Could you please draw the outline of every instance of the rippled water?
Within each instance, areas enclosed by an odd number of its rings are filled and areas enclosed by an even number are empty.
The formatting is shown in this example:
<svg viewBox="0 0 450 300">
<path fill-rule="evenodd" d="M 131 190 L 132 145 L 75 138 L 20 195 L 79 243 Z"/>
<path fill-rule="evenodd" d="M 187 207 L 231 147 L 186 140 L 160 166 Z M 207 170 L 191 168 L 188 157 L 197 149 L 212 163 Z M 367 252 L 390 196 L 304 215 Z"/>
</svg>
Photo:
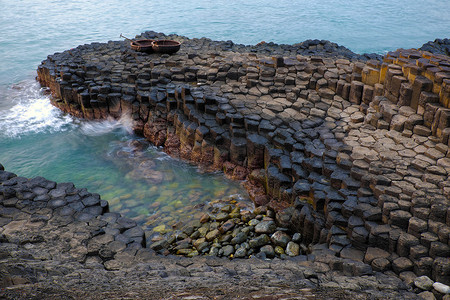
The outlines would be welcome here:
<svg viewBox="0 0 450 300">
<path fill-rule="evenodd" d="M 145 30 L 153 30 L 168 33 L 175 33 L 192 37 L 207 37 L 220 40 L 232 40 L 237 43 L 254 44 L 264 40 L 290 44 L 310 39 L 327 39 L 345 46 L 358 53 L 369 52 L 382 53 L 389 49 L 419 47 L 427 41 L 450 36 L 449 2 L 436 0 L 362 1 L 329 0 L 313 1 L 304 0 L 282 1 L 254 0 L 239 1 L 177 0 L 169 2 L 162 0 L 141 1 L 137 0 L 121 1 L 117 0 L 103 1 L 81 0 L 77 1 L 37 0 L 33 1 L 3 0 L 0 3 L 0 27 L 2 31 L 0 35 L 0 82 L 14 82 L 26 75 L 32 75 L 38 63 L 49 54 L 94 41 L 118 40 L 121 32 L 126 36 L 133 36 Z"/>
<path fill-rule="evenodd" d="M 381 53 L 398 48 L 418 47 L 427 41 L 450 36 L 450 20 L 447 1 L 350 1 L 336 0 L 308 1 L 304 0 L 282 1 L 250 0 L 244 1 L 204 0 L 164 1 L 160 0 L 144 1 L 88 1 L 0 0 L 0 161 L 7 169 L 25 176 L 43 176 L 56 181 L 71 181 L 101 195 L 111 203 L 112 208 L 138 220 L 151 228 L 156 220 L 163 220 L 170 226 L 172 217 L 187 218 L 202 204 L 213 199 L 229 199 L 244 194 L 238 184 L 224 180 L 222 175 L 201 174 L 195 167 L 169 158 L 165 154 L 131 134 L 129 120 L 94 122 L 85 122 L 64 115 L 50 105 L 49 99 L 43 95 L 34 79 L 37 65 L 49 54 L 96 41 L 118 40 L 120 33 L 131 37 L 146 30 L 152 30 L 195 37 L 207 37 L 220 40 L 232 40 L 237 43 L 254 44 L 264 40 L 290 44 L 309 39 L 327 39 L 345 46 L 358 53 L 369 52 Z M 151 173 L 137 172 L 152 169 Z"/>
</svg>

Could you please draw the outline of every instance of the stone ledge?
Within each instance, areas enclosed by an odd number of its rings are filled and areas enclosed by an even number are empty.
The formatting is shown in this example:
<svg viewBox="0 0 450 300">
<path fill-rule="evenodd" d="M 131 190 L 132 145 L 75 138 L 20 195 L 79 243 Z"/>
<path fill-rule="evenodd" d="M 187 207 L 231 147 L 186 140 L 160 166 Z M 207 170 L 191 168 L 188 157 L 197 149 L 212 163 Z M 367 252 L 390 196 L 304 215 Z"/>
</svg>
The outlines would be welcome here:
<svg viewBox="0 0 450 300">
<path fill-rule="evenodd" d="M 22 299 L 33 297 L 57 298 L 63 295 L 78 298 L 101 299 L 107 298 L 116 299 L 125 297 L 134 298 L 141 296 L 148 299 L 188 299 L 192 296 L 211 298 L 214 294 L 221 299 L 228 299 L 237 295 L 249 297 L 253 295 L 288 297 L 304 296 L 319 299 L 332 299 L 337 293 L 341 299 L 374 297 L 381 299 L 388 297 L 413 299 L 418 297 L 400 279 L 380 273 L 373 273 L 369 266 L 351 259 L 342 259 L 330 254 L 326 245 L 316 246 L 312 254 L 283 260 L 239 259 L 230 260 L 225 258 L 207 257 L 188 258 L 156 255 L 154 251 L 144 248 L 140 242 L 132 239 L 127 243 L 117 241 L 118 233 L 126 234 L 136 228 L 136 223 L 115 213 L 104 212 L 78 214 L 86 200 L 95 197 L 98 201 L 88 202 L 94 207 L 99 206 L 102 201 L 84 189 L 78 189 L 71 184 L 59 184 L 40 178 L 26 179 L 5 171 L 0 171 L 1 184 L 0 205 L 0 297 Z M 31 197 L 38 189 L 41 195 L 48 195 L 48 199 L 36 199 Z M 63 206 L 55 206 L 56 201 L 50 197 L 57 194 L 60 201 L 67 201 Z M 67 208 L 79 207 L 69 214 Z M 139 234 L 131 237 L 139 239 Z"/>
</svg>

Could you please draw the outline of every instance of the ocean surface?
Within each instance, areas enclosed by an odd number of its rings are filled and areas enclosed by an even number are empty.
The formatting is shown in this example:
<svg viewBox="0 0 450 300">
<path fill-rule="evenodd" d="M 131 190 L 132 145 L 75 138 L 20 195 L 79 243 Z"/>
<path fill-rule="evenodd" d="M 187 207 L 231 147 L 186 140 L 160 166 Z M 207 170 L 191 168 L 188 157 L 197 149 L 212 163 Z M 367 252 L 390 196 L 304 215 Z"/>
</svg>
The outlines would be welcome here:
<svg viewBox="0 0 450 300">
<path fill-rule="evenodd" d="M 338 0 L 306 1 L 302 0 L 286 1 L 249 0 L 245 1 L 202 0 L 166 1 L 159 0 L 145 1 L 88 1 L 0 0 L 0 161 L 8 170 L 27 177 L 42 176 L 60 182 L 69 181 L 98 193 L 111 203 L 111 210 L 120 212 L 151 228 L 163 218 L 168 227 L 178 218 L 189 216 L 194 209 L 212 200 L 232 201 L 246 199 L 246 193 L 238 183 L 225 180 L 221 174 L 204 174 L 194 166 L 172 159 L 156 148 L 130 133 L 130 120 L 91 122 L 75 119 L 59 112 L 42 93 L 35 79 L 37 66 L 47 55 L 88 43 L 120 39 L 119 34 L 132 37 L 147 30 L 197 37 L 206 37 L 217 40 L 231 40 L 236 43 L 255 44 L 261 41 L 292 44 L 309 39 L 328 39 L 359 53 L 381 53 L 399 48 L 416 48 L 433 39 L 450 37 L 449 1 L 346 1 Z M 146 174 L 143 170 L 152 170 L 152 175 Z"/>
</svg>

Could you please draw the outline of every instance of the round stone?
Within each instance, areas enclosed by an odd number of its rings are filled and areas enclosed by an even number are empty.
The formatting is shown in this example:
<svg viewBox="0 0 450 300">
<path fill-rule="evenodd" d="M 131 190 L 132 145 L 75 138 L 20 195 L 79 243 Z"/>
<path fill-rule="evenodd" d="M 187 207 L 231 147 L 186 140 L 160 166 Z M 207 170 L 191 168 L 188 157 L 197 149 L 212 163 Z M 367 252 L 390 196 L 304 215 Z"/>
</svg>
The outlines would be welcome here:
<svg viewBox="0 0 450 300">
<path fill-rule="evenodd" d="M 275 253 L 274 248 L 270 245 L 266 245 L 262 247 L 261 246 L 260 252 L 265 253 L 266 257 L 271 258 L 275 257 Z"/>
<path fill-rule="evenodd" d="M 193 250 L 189 248 L 184 248 L 182 249 L 178 249 L 176 253 L 177 255 L 181 255 L 186 256 L 190 254 Z"/>
<path fill-rule="evenodd" d="M 419 295 L 421 299 L 426 300 L 436 300 L 436 298 L 433 293 L 428 291 L 425 291 L 418 294 L 418 297 Z"/>
<path fill-rule="evenodd" d="M 252 248 L 257 248 L 265 245 L 269 243 L 270 242 L 270 238 L 265 234 L 263 234 L 255 238 L 250 240 L 249 242 L 249 246 Z"/>
<path fill-rule="evenodd" d="M 253 219 L 249 221 L 248 225 L 251 226 L 255 226 L 260 223 L 260 221 L 256 219 Z"/>
<path fill-rule="evenodd" d="M 225 212 L 222 212 L 218 214 L 215 219 L 219 222 L 225 221 L 229 219 L 229 214 Z"/>
<path fill-rule="evenodd" d="M 228 220 L 223 224 L 222 225 L 219 229 L 219 231 L 223 234 L 228 231 L 232 229 L 235 225 L 234 221 L 235 220 L 232 219 Z"/>
<path fill-rule="evenodd" d="M 421 276 L 416 278 L 415 277 L 414 282 L 415 286 L 423 290 L 431 290 L 432 287 L 434 282 L 427 276 Z"/>
<path fill-rule="evenodd" d="M 166 248 L 170 245 L 169 244 L 166 239 L 165 241 L 164 239 L 159 241 L 158 241 L 150 245 L 150 248 L 156 251 L 158 251 Z"/>
<path fill-rule="evenodd" d="M 223 256 L 228 257 L 232 254 L 234 253 L 234 247 L 231 245 L 227 245 L 222 248 L 223 252 Z"/>
<path fill-rule="evenodd" d="M 274 244 L 283 248 L 285 248 L 290 241 L 291 240 L 290 236 L 286 233 L 282 231 L 276 231 L 276 232 L 272 234 L 271 239 Z"/>
<path fill-rule="evenodd" d="M 247 234 L 244 232 L 239 232 L 231 241 L 232 244 L 240 244 L 246 241 L 247 239 Z"/>
<path fill-rule="evenodd" d="M 238 248 L 235 252 L 234 257 L 237 258 L 242 258 L 246 257 L 247 253 L 247 250 L 243 247 Z"/>
<path fill-rule="evenodd" d="M 207 214 L 203 214 L 201 218 L 200 219 L 200 223 L 203 223 L 201 224 L 208 222 L 210 220 L 210 216 Z"/>
<path fill-rule="evenodd" d="M 190 235 L 191 240 L 192 239 L 197 239 L 201 236 L 199 231 L 198 230 L 194 232 Z"/>
<path fill-rule="evenodd" d="M 211 241 L 218 237 L 220 233 L 218 229 L 215 229 L 211 231 L 206 234 L 206 239 L 207 241 Z"/>
<path fill-rule="evenodd" d="M 188 235 L 192 235 L 194 233 L 195 229 L 193 226 L 186 226 L 182 229 L 184 234 Z"/>
<path fill-rule="evenodd" d="M 301 242 L 302 237 L 301 233 L 294 233 L 294 235 L 292 237 L 292 241 L 297 243 Z"/>
<path fill-rule="evenodd" d="M 241 217 L 240 210 L 240 209 L 241 208 L 237 207 L 235 208 L 231 211 L 229 215 L 231 217 L 229 218 L 234 218 L 238 219 Z"/>
<path fill-rule="evenodd" d="M 232 237 L 232 235 L 231 234 L 228 234 L 224 235 L 220 237 L 219 237 L 218 241 L 220 242 L 218 243 L 227 243 L 231 241 Z"/>
<path fill-rule="evenodd" d="M 206 227 L 200 227 L 198 230 L 199 233 L 201 237 L 205 237 L 208 232 L 208 228 Z"/>
<path fill-rule="evenodd" d="M 250 248 L 249 244 L 246 242 L 245 242 L 241 244 L 240 247 L 245 248 L 247 250 L 251 249 Z"/>
<path fill-rule="evenodd" d="M 209 252 L 209 255 L 212 256 L 218 256 L 219 252 L 219 248 L 214 246 L 212 247 L 211 248 Z"/>
<path fill-rule="evenodd" d="M 232 206 L 230 205 L 226 205 L 224 206 L 220 209 L 222 212 L 226 212 L 227 213 L 231 212 L 232 208 Z"/>
<path fill-rule="evenodd" d="M 444 284 L 439 282 L 435 282 L 433 285 L 433 288 L 440 293 L 445 294 L 450 294 L 450 286 Z"/>
<path fill-rule="evenodd" d="M 292 257 L 297 256 L 299 255 L 300 251 L 300 247 L 297 243 L 293 242 L 289 242 L 287 245 L 286 250 L 286 254 Z"/>
<path fill-rule="evenodd" d="M 273 233 L 276 229 L 277 228 L 275 222 L 273 221 L 262 221 L 255 226 L 255 232 L 258 233 L 265 233 L 269 234 Z"/>
<path fill-rule="evenodd" d="M 274 250 L 276 254 L 281 255 L 285 254 L 285 253 L 284 249 L 280 246 L 276 246 Z"/>
<path fill-rule="evenodd" d="M 186 255 L 186 256 L 191 257 L 198 256 L 199 254 L 200 253 L 196 250 L 193 250 Z"/>
<path fill-rule="evenodd" d="M 192 243 L 194 247 L 198 249 L 201 244 L 207 241 L 206 240 L 205 238 L 199 238 L 201 239 L 194 240 Z"/>
<path fill-rule="evenodd" d="M 166 227 L 163 223 L 162 225 L 157 226 L 154 228 L 153 229 L 154 232 L 161 233 L 161 234 L 166 232 Z"/>
</svg>

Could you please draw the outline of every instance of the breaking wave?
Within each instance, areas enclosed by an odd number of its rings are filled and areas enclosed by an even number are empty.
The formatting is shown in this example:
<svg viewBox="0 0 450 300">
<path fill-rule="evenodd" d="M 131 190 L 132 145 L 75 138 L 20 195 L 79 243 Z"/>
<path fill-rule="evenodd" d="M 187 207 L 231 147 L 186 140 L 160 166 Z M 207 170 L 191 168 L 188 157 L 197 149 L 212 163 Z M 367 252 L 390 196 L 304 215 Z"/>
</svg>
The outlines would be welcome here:
<svg viewBox="0 0 450 300">
<path fill-rule="evenodd" d="M 4 89 L 0 87 L 0 136 L 15 138 L 32 133 L 47 132 L 56 132 L 68 130 L 73 124 L 73 117 L 64 114 L 58 109 L 51 104 L 49 97 L 43 94 L 38 83 L 33 80 L 28 80 Z"/>
</svg>

